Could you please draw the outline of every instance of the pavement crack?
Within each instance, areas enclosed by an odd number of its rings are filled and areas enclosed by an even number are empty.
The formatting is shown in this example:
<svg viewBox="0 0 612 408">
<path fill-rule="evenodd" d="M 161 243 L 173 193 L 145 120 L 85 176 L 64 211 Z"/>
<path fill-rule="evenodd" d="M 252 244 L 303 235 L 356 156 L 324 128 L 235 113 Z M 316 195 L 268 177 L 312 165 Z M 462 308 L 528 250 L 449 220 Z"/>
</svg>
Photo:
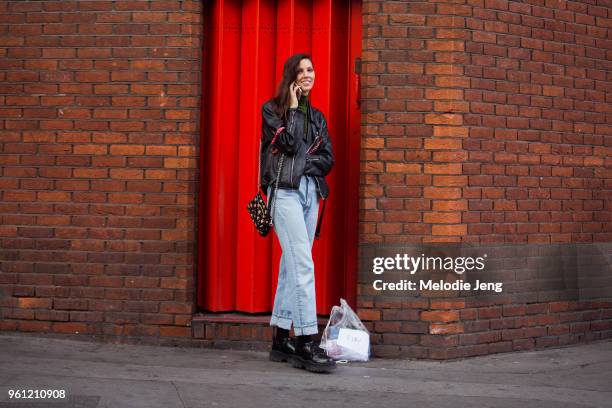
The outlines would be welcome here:
<svg viewBox="0 0 612 408">
<path fill-rule="evenodd" d="M 182 398 L 177 386 L 174 381 L 170 381 L 170 382 L 174 388 L 181 403 L 181 406 L 184 408 L 185 408 L 185 404 Z"/>
</svg>

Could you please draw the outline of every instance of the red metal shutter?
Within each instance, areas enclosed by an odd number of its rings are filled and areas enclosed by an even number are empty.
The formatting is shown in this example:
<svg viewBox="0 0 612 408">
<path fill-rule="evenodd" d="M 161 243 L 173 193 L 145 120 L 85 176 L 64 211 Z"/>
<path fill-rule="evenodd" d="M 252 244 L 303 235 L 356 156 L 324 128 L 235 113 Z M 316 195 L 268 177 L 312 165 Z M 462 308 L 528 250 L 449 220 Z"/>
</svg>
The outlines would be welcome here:
<svg viewBox="0 0 612 408">
<path fill-rule="evenodd" d="M 198 306 L 209 311 L 271 312 L 276 285 L 281 248 L 273 232 L 264 239 L 257 235 L 245 207 L 257 190 L 257 174 L 262 104 L 272 96 L 282 72 L 282 66 L 287 57 L 298 52 L 306 52 L 312 55 L 316 78 L 310 101 L 326 115 L 336 160 L 335 167 L 327 178 L 331 191 L 325 214 L 320 240 L 315 240 L 314 251 L 318 314 L 327 314 L 341 296 L 354 303 L 356 289 L 360 127 L 358 62 L 361 51 L 361 2 L 356 0 L 273 1 L 265 0 L 217 0 L 206 3 L 204 30 L 203 90 L 201 131 L 198 255 Z"/>
</svg>

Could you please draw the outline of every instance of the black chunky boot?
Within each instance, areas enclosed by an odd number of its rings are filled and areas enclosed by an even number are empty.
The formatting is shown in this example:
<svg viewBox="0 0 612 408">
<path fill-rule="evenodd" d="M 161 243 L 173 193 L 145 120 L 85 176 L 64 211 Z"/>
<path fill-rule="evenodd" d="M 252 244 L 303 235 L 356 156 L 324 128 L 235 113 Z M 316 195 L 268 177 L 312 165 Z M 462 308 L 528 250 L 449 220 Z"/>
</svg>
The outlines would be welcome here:
<svg viewBox="0 0 612 408">
<path fill-rule="evenodd" d="M 304 336 L 298 336 L 297 339 L 294 355 L 290 357 L 292 365 L 297 368 L 304 368 L 309 371 L 320 373 L 327 373 L 333 371 L 336 367 L 335 361 L 326 355 L 325 350 L 319 347 L 319 344 L 311 339 L 311 336 L 308 335 Z"/>
<path fill-rule="evenodd" d="M 289 337 L 289 330 L 283 329 L 279 327 L 276 327 L 276 333 L 273 338 L 272 348 L 269 355 L 269 360 L 277 362 L 285 362 L 289 361 L 291 355 L 295 354 L 295 343 L 293 339 Z"/>
</svg>

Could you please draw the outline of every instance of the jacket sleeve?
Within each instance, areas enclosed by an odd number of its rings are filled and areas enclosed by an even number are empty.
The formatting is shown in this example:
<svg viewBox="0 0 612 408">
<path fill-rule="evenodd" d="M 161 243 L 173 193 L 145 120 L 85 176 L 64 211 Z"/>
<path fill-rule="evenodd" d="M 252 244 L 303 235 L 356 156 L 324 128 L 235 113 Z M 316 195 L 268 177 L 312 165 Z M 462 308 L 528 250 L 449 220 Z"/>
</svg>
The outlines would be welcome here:
<svg viewBox="0 0 612 408">
<path fill-rule="evenodd" d="M 272 130 L 270 140 L 264 140 L 265 145 L 271 144 L 285 154 L 289 156 L 294 155 L 299 145 L 299 141 L 303 138 L 303 132 L 304 114 L 296 108 L 289 108 L 286 122 L 280 119 L 269 103 L 262 106 L 262 124 Z"/>
<path fill-rule="evenodd" d="M 304 174 L 319 176 L 326 176 L 331 170 L 334 164 L 334 160 L 331 140 L 330 140 L 327 126 L 325 118 L 322 123 L 321 134 L 322 140 L 320 145 L 315 152 L 306 156 L 306 163 L 304 171 Z"/>
</svg>

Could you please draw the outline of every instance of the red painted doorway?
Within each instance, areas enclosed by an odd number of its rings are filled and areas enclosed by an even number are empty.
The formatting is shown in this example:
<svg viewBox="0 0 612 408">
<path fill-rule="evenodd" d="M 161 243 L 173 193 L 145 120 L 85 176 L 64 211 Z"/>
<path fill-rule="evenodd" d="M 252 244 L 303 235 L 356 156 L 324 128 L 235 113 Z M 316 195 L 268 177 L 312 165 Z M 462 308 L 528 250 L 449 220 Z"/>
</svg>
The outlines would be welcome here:
<svg viewBox="0 0 612 408">
<path fill-rule="evenodd" d="M 246 205 L 256 192 L 259 141 L 261 129 L 261 105 L 273 95 L 281 75 L 283 62 L 292 54 L 303 52 L 312 55 L 317 80 L 311 95 L 312 104 L 321 110 L 327 118 L 336 161 L 333 170 L 327 178 L 331 191 L 327 204 L 320 240 L 315 240 L 314 250 L 317 302 L 317 313 L 328 314 L 331 308 L 343 296 L 354 306 L 356 296 L 360 125 L 359 94 L 359 61 L 361 50 L 361 0 L 216 0 L 207 3 L 204 15 L 204 38 L 200 156 L 200 180 L 198 236 L 198 307 L 208 311 L 271 312 L 281 250 L 274 232 L 264 239 L 257 234 L 246 210 Z"/>
</svg>

